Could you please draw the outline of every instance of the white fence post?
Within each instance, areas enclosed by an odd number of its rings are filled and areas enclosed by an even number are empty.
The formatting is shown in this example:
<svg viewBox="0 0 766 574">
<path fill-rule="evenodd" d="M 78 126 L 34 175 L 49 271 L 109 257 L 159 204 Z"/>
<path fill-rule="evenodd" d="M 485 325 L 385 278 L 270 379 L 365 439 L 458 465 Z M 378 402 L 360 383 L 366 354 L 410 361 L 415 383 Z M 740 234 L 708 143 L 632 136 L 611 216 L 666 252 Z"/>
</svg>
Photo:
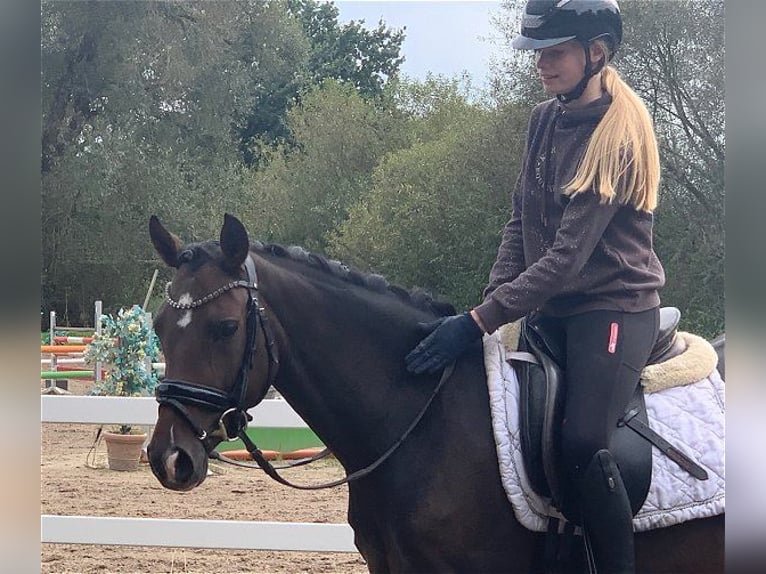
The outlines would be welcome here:
<svg viewBox="0 0 766 574">
<path fill-rule="evenodd" d="M 49 344 L 54 345 L 56 317 L 55 311 L 50 311 L 49 318 Z M 50 354 L 51 360 L 49 370 L 53 372 L 58 370 L 57 365 L 57 356 L 54 352 Z M 57 390 L 51 387 L 57 387 L 56 380 L 46 379 L 45 382 L 46 391 L 51 392 Z"/>
<path fill-rule="evenodd" d="M 101 318 L 102 312 L 102 300 L 96 300 L 94 306 L 94 333 L 100 335 L 102 330 Z M 101 377 L 102 365 L 100 361 L 96 361 L 94 366 L 95 372 L 94 378 L 96 386 L 101 383 Z"/>
</svg>

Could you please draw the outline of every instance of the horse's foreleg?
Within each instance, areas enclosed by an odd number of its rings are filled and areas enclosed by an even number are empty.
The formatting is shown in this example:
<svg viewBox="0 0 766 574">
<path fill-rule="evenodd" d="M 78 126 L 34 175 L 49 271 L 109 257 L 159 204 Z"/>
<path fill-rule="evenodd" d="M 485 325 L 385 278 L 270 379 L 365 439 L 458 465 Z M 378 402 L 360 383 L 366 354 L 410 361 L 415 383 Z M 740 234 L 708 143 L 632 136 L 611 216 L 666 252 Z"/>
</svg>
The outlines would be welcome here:
<svg viewBox="0 0 766 574">
<path fill-rule="evenodd" d="M 387 574 L 391 573 L 385 550 L 385 542 L 377 524 L 377 518 L 374 513 L 369 513 L 369 505 L 363 504 L 360 500 L 363 496 L 356 485 L 351 485 L 349 490 L 348 521 L 354 532 L 354 543 L 367 564 L 368 571 L 372 574 Z"/>
</svg>

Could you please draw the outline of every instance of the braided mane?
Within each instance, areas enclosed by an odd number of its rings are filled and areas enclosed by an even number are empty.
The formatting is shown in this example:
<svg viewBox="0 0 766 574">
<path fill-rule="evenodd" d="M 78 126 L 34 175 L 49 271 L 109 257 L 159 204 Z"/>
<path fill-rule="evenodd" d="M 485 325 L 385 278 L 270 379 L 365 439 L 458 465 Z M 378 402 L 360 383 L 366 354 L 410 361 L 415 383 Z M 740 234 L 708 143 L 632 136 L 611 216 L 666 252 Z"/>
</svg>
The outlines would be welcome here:
<svg viewBox="0 0 766 574">
<path fill-rule="evenodd" d="M 250 246 L 251 251 L 275 256 L 304 265 L 312 269 L 320 271 L 334 278 L 376 293 L 389 294 L 417 308 L 442 316 L 455 314 L 454 305 L 434 299 L 428 292 L 418 288 L 409 291 L 399 286 L 391 284 L 386 278 L 379 274 L 362 272 L 341 262 L 307 250 L 299 246 L 285 246 L 280 244 L 251 241 Z M 183 263 L 190 265 L 192 269 L 197 268 L 207 262 L 214 261 L 220 245 L 218 241 L 208 241 L 201 243 L 193 243 L 186 246 L 179 257 Z"/>
<path fill-rule="evenodd" d="M 399 286 L 392 284 L 382 275 L 374 273 L 364 273 L 337 260 L 330 259 L 322 255 L 311 252 L 299 246 L 285 246 L 278 244 L 255 241 L 250 244 L 252 250 L 280 257 L 303 264 L 313 269 L 320 270 L 330 276 L 374 292 L 384 294 L 391 294 L 417 308 L 435 313 L 440 316 L 451 315 L 456 313 L 454 306 L 449 303 L 436 300 L 427 292 L 418 288 L 409 291 Z"/>
</svg>

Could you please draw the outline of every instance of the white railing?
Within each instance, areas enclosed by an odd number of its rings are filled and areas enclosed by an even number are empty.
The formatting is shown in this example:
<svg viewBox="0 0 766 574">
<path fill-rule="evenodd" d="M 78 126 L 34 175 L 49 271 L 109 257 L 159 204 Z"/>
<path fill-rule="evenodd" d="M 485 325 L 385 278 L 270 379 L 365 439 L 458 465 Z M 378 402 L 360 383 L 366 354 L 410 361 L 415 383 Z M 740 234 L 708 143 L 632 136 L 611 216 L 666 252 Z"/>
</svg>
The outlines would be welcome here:
<svg viewBox="0 0 766 574">
<path fill-rule="evenodd" d="M 158 404 L 154 397 L 131 397 L 56 395 L 41 395 L 41 422 L 48 423 L 130 424 L 143 425 L 152 425 L 156 424 Z M 248 412 L 254 417 L 248 426 L 255 427 L 294 428 L 307 428 L 306 424 L 284 400 L 279 399 L 263 400 L 262 403 Z"/>
<path fill-rule="evenodd" d="M 41 542 L 48 543 L 155 546 L 258 550 L 277 550 L 343 552 L 358 552 L 353 542 L 353 530 L 346 524 L 327 524 L 176 519 L 41 515 Z M 157 403 L 152 397 L 140 398 L 41 395 L 41 423 L 138 424 L 155 425 L 157 414 Z M 284 400 L 266 400 L 249 412 L 254 419 L 249 426 L 285 428 L 306 428 L 306 424 Z"/>
</svg>

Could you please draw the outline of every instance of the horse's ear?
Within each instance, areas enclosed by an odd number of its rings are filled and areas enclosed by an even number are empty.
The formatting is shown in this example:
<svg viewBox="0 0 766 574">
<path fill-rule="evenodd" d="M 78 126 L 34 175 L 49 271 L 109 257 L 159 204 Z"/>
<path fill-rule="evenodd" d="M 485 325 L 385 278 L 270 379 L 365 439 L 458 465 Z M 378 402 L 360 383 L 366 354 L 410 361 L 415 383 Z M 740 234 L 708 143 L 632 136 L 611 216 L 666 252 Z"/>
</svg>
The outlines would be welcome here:
<svg viewBox="0 0 766 574">
<path fill-rule="evenodd" d="M 180 239 L 166 229 L 155 215 L 151 215 L 149 222 L 149 226 L 150 236 L 155 249 L 165 263 L 171 267 L 176 268 L 179 266 L 178 255 L 183 245 Z"/>
<path fill-rule="evenodd" d="M 220 235 L 220 245 L 225 258 L 224 265 L 226 269 L 233 272 L 240 268 L 248 254 L 249 250 L 249 240 L 247 232 L 243 224 L 235 216 L 226 213 Z"/>
</svg>

